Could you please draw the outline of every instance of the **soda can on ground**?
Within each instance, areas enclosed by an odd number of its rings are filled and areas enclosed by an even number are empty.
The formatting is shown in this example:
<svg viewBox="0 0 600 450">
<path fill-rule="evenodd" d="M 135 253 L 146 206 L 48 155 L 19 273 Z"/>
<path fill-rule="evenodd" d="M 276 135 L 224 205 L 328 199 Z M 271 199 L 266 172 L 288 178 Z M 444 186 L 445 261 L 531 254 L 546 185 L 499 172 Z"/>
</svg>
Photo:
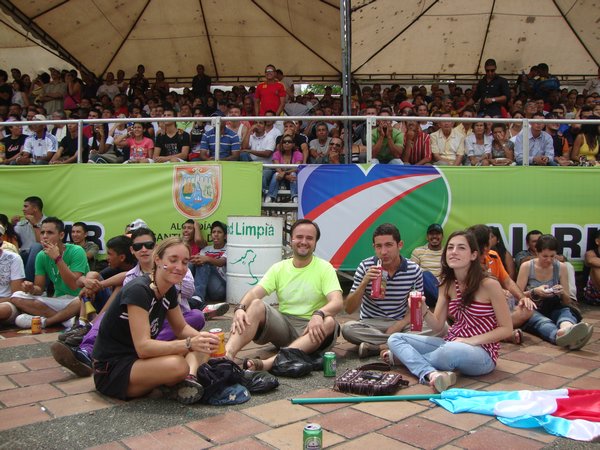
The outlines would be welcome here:
<svg viewBox="0 0 600 450">
<path fill-rule="evenodd" d="M 209 333 L 217 335 L 219 339 L 219 344 L 216 350 L 212 353 L 211 352 L 211 357 L 220 358 L 220 357 L 224 357 L 226 355 L 225 346 L 225 335 L 222 329 L 218 328 L 214 328 L 209 330 Z"/>
<path fill-rule="evenodd" d="M 303 450 L 320 450 L 323 448 L 322 429 L 320 425 L 312 423 L 305 426 L 303 432 Z"/>
<path fill-rule="evenodd" d="M 337 362 L 336 361 L 336 354 L 333 352 L 326 352 L 323 357 L 323 372 L 325 377 L 335 377 L 336 375 Z"/>
<path fill-rule="evenodd" d="M 41 318 L 40 316 L 36 316 L 32 318 L 31 325 L 31 334 L 41 334 L 42 330 L 42 323 Z"/>
</svg>

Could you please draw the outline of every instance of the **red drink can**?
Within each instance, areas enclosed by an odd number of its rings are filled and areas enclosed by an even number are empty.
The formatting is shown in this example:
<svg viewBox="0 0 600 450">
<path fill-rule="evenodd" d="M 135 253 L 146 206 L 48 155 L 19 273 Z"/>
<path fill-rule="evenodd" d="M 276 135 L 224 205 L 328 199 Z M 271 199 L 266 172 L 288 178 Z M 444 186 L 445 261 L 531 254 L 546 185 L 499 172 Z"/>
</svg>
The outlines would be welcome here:
<svg viewBox="0 0 600 450">
<path fill-rule="evenodd" d="M 371 298 L 376 299 L 383 299 L 382 290 L 382 282 L 383 270 L 381 265 L 381 261 L 378 261 L 375 267 L 379 269 L 379 275 L 370 283 L 372 284 L 371 289 Z"/>
<path fill-rule="evenodd" d="M 36 316 L 32 318 L 31 325 L 31 334 L 41 334 L 42 330 L 42 323 L 41 318 L 40 316 Z"/>
<path fill-rule="evenodd" d="M 422 304 L 423 294 L 418 291 L 412 291 L 409 293 L 410 303 L 411 331 L 422 331 L 423 318 L 422 307 L 421 302 Z"/>
<path fill-rule="evenodd" d="M 226 353 L 225 348 L 225 336 L 223 330 L 219 328 L 209 329 L 209 333 L 217 335 L 219 339 L 219 344 L 217 348 L 210 356 L 216 358 L 225 357 Z"/>
</svg>

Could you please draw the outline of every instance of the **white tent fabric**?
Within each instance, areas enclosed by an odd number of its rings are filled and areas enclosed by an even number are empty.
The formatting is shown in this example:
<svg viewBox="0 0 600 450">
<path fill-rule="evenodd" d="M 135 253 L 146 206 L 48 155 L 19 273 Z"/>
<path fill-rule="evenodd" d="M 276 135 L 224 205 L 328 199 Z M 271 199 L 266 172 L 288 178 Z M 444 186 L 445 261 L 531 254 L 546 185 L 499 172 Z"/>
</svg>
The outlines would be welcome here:
<svg viewBox="0 0 600 450">
<path fill-rule="evenodd" d="M 257 81 L 267 63 L 274 64 L 295 80 L 338 80 L 341 73 L 340 26 L 339 0 L 6 0 L 0 0 L 2 33 L 0 65 L 4 68 L 19 67 L 25 72 L 33 73 L 51 66 L 67 67 L 71 64 L 98 75 L 121 69 L 130 77 L 138 64 L 143 63 L 150 78 L 159 69 L 171 80 L 187 81 L 195 75 L 195 65 L 204 64 L 207 73 L 220 82 Z M 600 61 L 599 10 L 594 0 L 352 0 L 352 73 L 358 79 L 466 78 L 480 75 L 485 58 L 494 57 L 500 73 L 514 74 L 545 61 L 553 74 L 564 76 L 594 75 Z M 65 61 L 58 64 L 56 57 Z"/>
</svg>

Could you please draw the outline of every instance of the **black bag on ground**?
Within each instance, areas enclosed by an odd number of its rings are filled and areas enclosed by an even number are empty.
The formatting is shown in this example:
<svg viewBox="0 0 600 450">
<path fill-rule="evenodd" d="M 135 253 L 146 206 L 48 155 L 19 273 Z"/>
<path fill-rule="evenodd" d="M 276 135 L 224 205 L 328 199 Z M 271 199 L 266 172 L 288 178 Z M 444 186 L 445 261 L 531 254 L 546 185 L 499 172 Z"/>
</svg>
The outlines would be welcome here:
<svg viewBox="0 0 600 450">
<path fill-rule="evenodd" d="M 294 378 L 305 376 L 313 370 L 322 370 L 323 360 L 322 355 L 318 353 L 313 355 L 308 354 L 299 349 L 295 348 L 286 347 L 280 349 L 275 359 L 272 367 L 270 371 L 273 375 Z"/>
<path fill-rule="evenodd" d="M 334 389 L 340 392 L 371 396 L 378 395 L 376 396 L 392 395 L 399 389 L 408 385 L 408 381 L 402 379 L 401 375 L 397 373 L 389 372 L 390 366 L 384 363 L 375 363 L 362 366 L 356 369 L 348 369 L 341 375 L 335 378 Z"/>
<path fill-rule="evenodd" d="M 236 384 L 243 384 L 244 380 L 244 374 L 241 368 L 232 361 L 226 358 L 214 358 L 203 364 L 198 368 L 197 375 L 197 379 L 204 389 L 204 394 L 202 398 L 202 402 L 206 402 L 213 394 L 223 391 L 227 387 Z"/>
<path fill-rule="evenodd" d="M 263 371 L 244 371 L 244 380 L 241 384 L 247 388 L 250 393 L 263 393 L 271 391 L 279 386 L 279 382 L 277 378 L 267 372 Z"/>
</svg>

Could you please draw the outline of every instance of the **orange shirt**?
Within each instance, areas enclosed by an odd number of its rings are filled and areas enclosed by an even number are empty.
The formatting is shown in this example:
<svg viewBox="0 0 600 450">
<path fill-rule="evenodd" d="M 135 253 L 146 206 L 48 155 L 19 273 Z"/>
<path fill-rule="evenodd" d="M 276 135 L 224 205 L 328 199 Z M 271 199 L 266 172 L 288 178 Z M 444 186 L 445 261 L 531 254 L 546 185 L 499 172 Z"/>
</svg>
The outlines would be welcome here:
<svg viewBox="0 0 600 450">
<path fill-rule="evenodd" d="M 509 276 L 503 265 L 502 261 L 500 257 L 496 251 L 490 250 L 485 257 L 485 265 L 490 273 L 502 283 L 506 280 Z"/>
</svg>

